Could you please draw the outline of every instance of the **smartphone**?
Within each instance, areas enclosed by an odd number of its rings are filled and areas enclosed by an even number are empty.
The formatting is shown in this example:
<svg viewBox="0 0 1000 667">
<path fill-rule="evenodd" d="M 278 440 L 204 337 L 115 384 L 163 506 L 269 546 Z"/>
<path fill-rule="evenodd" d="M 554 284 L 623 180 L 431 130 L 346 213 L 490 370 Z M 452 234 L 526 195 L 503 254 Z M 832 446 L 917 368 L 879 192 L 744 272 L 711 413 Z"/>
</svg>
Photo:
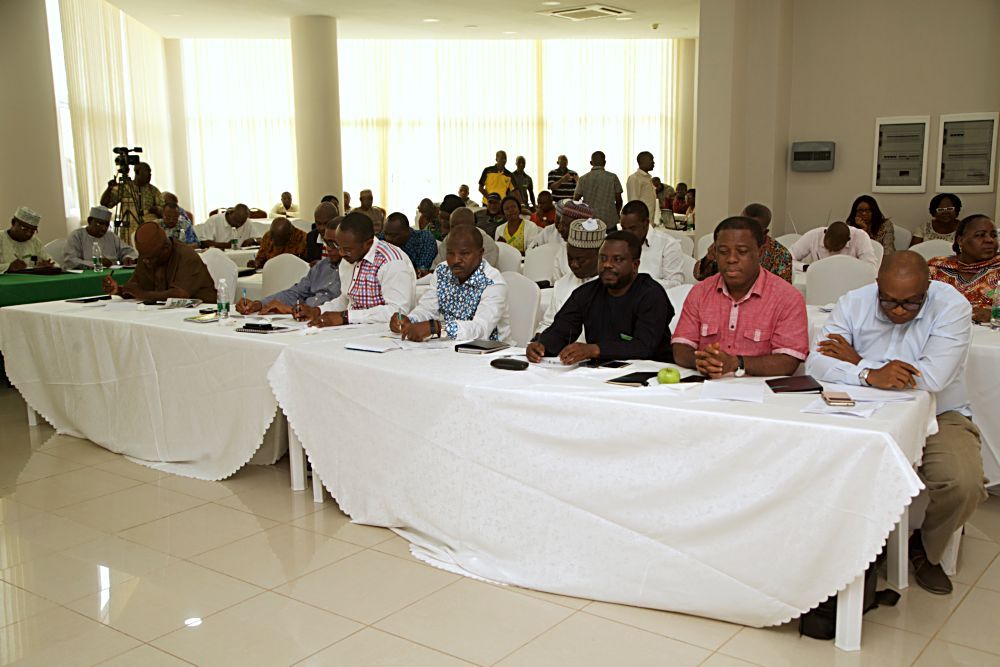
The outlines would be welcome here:
<svg viewBox="0 0 1000 667">
<path fill-rule="evenodd" d="M 630 362 L 618 360 L 612 360 L 601 362 L 600 360 L 592 359 L 582 365 L 591 368 L 602 368 L 617 369 L 629 366 Z"/>
<path fill-rule="evenodd" d="M 848 393 L 844 392 L 830 391 L 823 391 L 821 395 L 826 404 L 832 407 L 855 407 L 855 402 Z"/>
</svg>

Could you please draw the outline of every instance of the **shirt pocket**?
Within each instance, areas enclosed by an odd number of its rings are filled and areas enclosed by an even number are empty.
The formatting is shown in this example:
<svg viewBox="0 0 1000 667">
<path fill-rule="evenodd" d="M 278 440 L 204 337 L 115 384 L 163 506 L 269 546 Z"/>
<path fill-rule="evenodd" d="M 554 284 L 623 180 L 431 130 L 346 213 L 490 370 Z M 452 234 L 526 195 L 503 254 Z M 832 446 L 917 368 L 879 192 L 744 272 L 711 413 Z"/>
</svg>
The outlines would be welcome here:
<svg viewBox="0 0 1000 667">
<path fill-rule="evenodd" d="M 772 349 L 772 344 L 773 330 L 753 327 L 744 330 L 739 342 L 740 349 L 736 352 L 745 356 L 760 356 L 770 354 Z"/>
<path fill-rule="evenodd" d="M 716 323 L 702 322 L 699 326 L 699 331 L 700 343 L 699 348 L 703 348 L 708 345 L 714 343 L 719 342 L 720 338 L 720 326 Z"/>
</svg>

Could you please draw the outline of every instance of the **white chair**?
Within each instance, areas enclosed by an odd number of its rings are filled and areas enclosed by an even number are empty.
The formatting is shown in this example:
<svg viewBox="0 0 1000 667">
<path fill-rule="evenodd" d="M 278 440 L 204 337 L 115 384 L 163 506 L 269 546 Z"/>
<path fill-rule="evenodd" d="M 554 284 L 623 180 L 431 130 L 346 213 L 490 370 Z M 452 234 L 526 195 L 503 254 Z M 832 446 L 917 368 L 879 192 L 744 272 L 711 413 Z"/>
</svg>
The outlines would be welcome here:
<svg viewBox="0 0 1000 667">
<path fill-rule="evenodd" d="M 702 258 L 707 254 L 708 249 L 714 241 L 714 238 L 712 234 L 706 234 L 699 239 L 697 245 L 697 253 L 695 257 L 700 260 Z"/>
<path fill-rule="evenodd" d="M 212 248 L 200 254 L 200 256 L 207 267 L 217 287 L 220 279 L 224 278 L 227 282 L 227 287 L 229 302 L 231 304 L 235 303 L 235 297 L 237 286 L 238 268 L 234 262 L 224 255 L 222 251 L 216 248 Z"/>
<path fill-rule="evenodd" d="M 672 335 L 675 330 L 685 301 L 693 286 L 689 284 L 682 285 L 673 287 L 667 290 L 667 295 L 674 310 L 674 314 L 669 326 Z"/>
<path fill-rule="evenodd" d="M 273 257 L 265 263 L 262 273 L 262 282 L 261 291 L 262 295 L 270 295 L 290 287 L 303 278 L 309 271 L 309 264 L 297 256 L 287 253 Z"/>
<path fill-rule="evenodd" d="M 883 260 L 884 256 L 885 250 L 882 244 L 874 240 L 871 241 L 873 250 L 877 261 L 875 265 L 880 266 Z"/>
<path fill-rule="evenodd" d="M 876 270 L 870 263 L 845 255 L 836 255 L 811 263 L 806 274 L 806 303 L 810 305 L 822 305 L 836 302 L 843 295 L 852 290 L 874 282 L 876 278 Z"/>
<path fill-rule="evenodd" d="M 508 294 L 507 298 L 511 330 L 510 339 L 519 346 L 526 346 L 531 339 L 537 326 L 541 291 L 535 282 L 518 272 L 505 270 L 502 274 L 508 286 Z"/>
<path fill-rule="evenodd" d="M 499 251 L 498 266 L 496 268 L 502 272 L 512 272 L 521 273 L 521 267 L 522 257 L 518 250 L 506 243 L 502 242 L 498 242 Z"/>
<path fill-rule="evenodd" d="M 66 244 L 66 239 L 62 238 L 50 241 L 44 245 L 44 249 L 57 265 L 61 265 L 62 262 Z"/>
<path fill-rule="evenodd" d="M 682 232 L 667 229 L 662 231 L 678 239 L 681 243 L 682 249 L 685 255 L 692 255 L 694 248 L 694 241 L 692 237 Z"/>
<path fill-rule="evenodd" d="M 909 249 L 921 255 L 927 260 L 935 257 L 946 256 L 950 256 L 954 254 L 951 242 L 943 240 L 937 239 L 935 240 L 925 241 L 915 245 Z"/>
<path fill-rule="evenodd" d="M 559 243 L 547 243 L 527 251 L 524 260 L 523 275 L 535 282 L 544 281 L 551 281 L 553 276 L 553 265 L 556 253 L 565 247 Z"/>
<path fill-rule="evenodd" d="M 788 248 L 802 237 L 802 234 L 793 233 L 789 233 L 775 238 L 775 240 L 787 249 Z"/>
<path fill-rule="evenodd" d="M 912 232 L 910 230 L 899 225 L 894 225 L 894 243 L 896 251 L 900 251 L 908 249 L 913 236 Z"/>
<path fill-rule="evenodd" d="M 684 276 L 684 285 L 693 285 L 698 282 L 694 276 L 694 270 L 698 260 L 686 254 L 682 259 Z"/>
</svg>

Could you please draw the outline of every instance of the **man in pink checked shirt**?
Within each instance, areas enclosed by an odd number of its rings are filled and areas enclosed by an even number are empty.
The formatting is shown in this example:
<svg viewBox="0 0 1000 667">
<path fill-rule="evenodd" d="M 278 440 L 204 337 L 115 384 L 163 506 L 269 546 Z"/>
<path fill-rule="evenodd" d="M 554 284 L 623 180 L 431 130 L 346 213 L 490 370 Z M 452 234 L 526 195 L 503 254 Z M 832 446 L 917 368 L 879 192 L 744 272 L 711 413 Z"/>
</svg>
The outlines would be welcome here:
<svg viewBox="0 0 1000 667">
<path fill-rule="evenodd" d="M 793 374 L 808 353 L 808 326 L 804 298 L 792 285 L 760 267 L 759 261 L 764 239 L 760 225 L 750 217 L 727 217 L 713 232 L 720 273 L 694 285 L 685 302 L 671 343 L 676 364 L 696 370 L 713 379 L 729 375 L 780 376 Z"/>
</svg>

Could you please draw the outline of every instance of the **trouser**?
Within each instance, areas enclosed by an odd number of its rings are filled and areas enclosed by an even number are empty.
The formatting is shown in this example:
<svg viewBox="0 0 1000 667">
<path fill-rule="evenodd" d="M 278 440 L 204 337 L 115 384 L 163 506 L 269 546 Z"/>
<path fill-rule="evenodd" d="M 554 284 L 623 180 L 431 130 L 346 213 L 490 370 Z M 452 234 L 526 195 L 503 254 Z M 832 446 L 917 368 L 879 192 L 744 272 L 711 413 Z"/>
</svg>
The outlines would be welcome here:
<svg viewBox="0 0 1000 667">
<path fill-rule="evenodd" d="M 979 430 L 971 420 L 957 411 L 948 411 L 937 416 L 939 432 L 927 438 L 919 473 L 927 488 L 929 501 L 921 531 L 922 542 L 929 562 L 938 564 L 952 535 L 971 517 L 979 503 L 987 498 L 981 450 L 981 438 Z"/>
</svg>

